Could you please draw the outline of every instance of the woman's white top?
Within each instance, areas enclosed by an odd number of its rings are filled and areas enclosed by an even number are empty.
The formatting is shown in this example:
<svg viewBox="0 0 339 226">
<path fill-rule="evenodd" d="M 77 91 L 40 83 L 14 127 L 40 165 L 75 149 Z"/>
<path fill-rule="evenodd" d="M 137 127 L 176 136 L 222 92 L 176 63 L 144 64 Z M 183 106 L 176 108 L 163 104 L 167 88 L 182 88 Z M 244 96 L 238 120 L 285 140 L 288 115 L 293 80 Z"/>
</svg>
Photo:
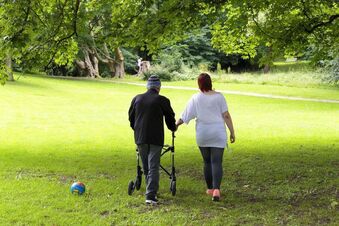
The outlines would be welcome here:
<svg viewBox="0 0 339 226">
<path fill-rule="evenodd" d="M 213 94 L 205 94 L 201 92 L 192 96 L 187 105 L 181 117 L 184 123 L 188 124 L 190 120 L 196 118 L 196 140 L 199 147 L 212 147 L 225 148 L 227 141 L 227 136 L 223 114 L 224 112 L 228 111 L 227 104 L 225 98 L 222 94 L 218 92 L 214 92 Z"/>
</svg>

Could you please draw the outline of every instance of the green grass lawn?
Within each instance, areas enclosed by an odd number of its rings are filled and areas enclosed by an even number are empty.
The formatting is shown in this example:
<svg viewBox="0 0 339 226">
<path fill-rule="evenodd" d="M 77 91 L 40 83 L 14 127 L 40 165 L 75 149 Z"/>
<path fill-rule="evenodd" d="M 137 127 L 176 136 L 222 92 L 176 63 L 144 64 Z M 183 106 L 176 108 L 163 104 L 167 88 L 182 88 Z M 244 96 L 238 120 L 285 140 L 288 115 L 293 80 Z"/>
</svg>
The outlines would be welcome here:
<svg viewBox="0 0 339 226">
<path fill-rule="evenodd" d="M 134 179 L 136 162 L 133 135 L 128 123 L 127 112 L 131 99 L 137 94 L 145 91 L 144 87 L 92 81 L 78 81 L 25 76 L 0 88 L 0 225 L 209 225 L 285 225 L 318 225 L 323 224 L 338 225 L 339 143 L 339 104 L 281 100 L 233 95 L 225 95 L 235 124 L 237 142 L 231 145 L 232 152 L 225 152 L 221 202 L 215 204 L 204 194 L 205 188 L 202 172 L 202 160 L 195 143 L 194 122 L 180 128 L 176 140 L 177 195 L 173 197 L 169 191 L 169 180 L 165 174 L 161 173 L 160 199 L 162 204 L 155 207 L 145 206 L 143 193 L 145 186 L 131 196 L 127 196 L 127 184 L 130 179 Z M 164 89 L 160 92 L 169 98 L 178 116 L 194 92 Z M 338 90 L 312 88 L 313 98 L 338 99 Z M 73 180 L 80 180 L 86 184 L 87 190 L 84 196 L 74 196 L 68 191 Z M 236 89 L 249 91 L 247 84 L 226 84 Z M 256 92 L 267 93 L 266 86 L 257 85 Z M 170 156 L 163 156 L 162 164 L 168 167 Z M 284 93 L 284 87 L 276 86 L 273 90 Z M 297 93 L 307 93 L 307 89 L 300 91 L 295 87 Z M 170 142 L 170 132 L 165 141 Z"/>
<path fill-rule="evenodd" d="M 318 87 L 298 87 L 278 85 L 267 84 L 245 83 L 237 83 L 227 82 L 220 79 L 216 78 L 213 84 L 213 88 L 217 90 L 223 90 L 236 91 L 247 92 L 276 95 L 298 97 L 309 98 L 322 99 L 339 100 L 339 87 L 324 87 L 326 86 Z M 196 80 L 190 80 L 186 81 L 162 82 L 163 86 L 179 86 L 192 87 L 197 88 L 197 84 Z M 131 76 L 124 80 L 126 81 L 139 83 L 143 84 L 146 82 L 136 77 Z"/>
</svg>

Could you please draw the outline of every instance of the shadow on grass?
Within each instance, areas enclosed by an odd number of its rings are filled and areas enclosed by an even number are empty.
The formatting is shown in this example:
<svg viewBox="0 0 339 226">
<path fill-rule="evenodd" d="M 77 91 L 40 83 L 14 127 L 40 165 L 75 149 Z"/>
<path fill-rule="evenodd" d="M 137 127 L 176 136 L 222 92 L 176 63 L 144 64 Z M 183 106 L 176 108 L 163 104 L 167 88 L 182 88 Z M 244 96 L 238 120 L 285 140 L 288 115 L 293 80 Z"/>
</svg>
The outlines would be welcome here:
<svg viewBox="0 0 339 226">
<path fill-rule="evenodd" d="M 22 78 L 13 82 L 8 82 L 4 85 L 7 86 L 11 86 L 27 88 L 41 89 L 45 89 L 49 88 L 40 84 L 31 82 L 32 81 L 25 80 L 25 78 Z"/>
<path fill-rule="evenodd" d="M 31 180 L 42 179 L 58 181 L 65 185 L 76 179 L 93 182 L 102 180 L 112 182 L 113 196 L 117 196 L 121 200 L 125 199 L 125 208 L 132 210 L 140 214 L 147 214 L 151 212 L 168 215 L 175 213 L 187 215 L 193 210 L 201 215 L 195 219 L 199 221 L 204 221 L 206 217 L 211 219 L 226 215 L 239 216 L 238 223 L 246 223 L 249 214 L 256 217 L 265 216 L 276 223 L 286 224 L 296 222 L 335 223 L 335 213 L 338 209 L 336 202 L 338 195 L 337 185 L 339 176 L 338 172 L 339 158 L 335 149 L 325 148 L 310 151 L 306 148 L 301 150 L 252 153 L 234 153 L 231 157 L 226 155 L 224 161 L 224 175 L 222 185 L 222 198 L 220 202 L 214 203 L 205 193 L 205 186 L 202 171 L 202 161 L 200 155 L 187 159 L 176 159 L 177 177 L 177 194 L 173 198 L 169 191 L 169 181 L 167 176 L 161 176 L 160 196 L 161 204 L 155 207 L 145 206 L 143 194 L 145 187 L 143 182 L 141 191 L 135 192 L 132 197 L 127 198 L 127 184 L 130 179 L 134 179 L 136 166 L 135 155 L 133 151 L 110 152 L 106 150 L 100 150 L 96 153 L 89 154 L 85 152 L 69 153 L 45 153 L 35 154 L 13 153 L 1 154 L 2 162 L 1 168 L 3 180 Z M 113 186 L 120 187 L 117 192 Z M 111 195 L 112 191 L 106 191 Z"/>
<path fill-rule="evenodd" d="M 224 175 L 223 186 L 231 183 L 235 183 L 239 186 L 249 187 L 253 184 L 273 184 L 300 183 L 312 178 L 319 178 L 316 182 L 320 184 L 338 176 L 339 158 L 338 151 L 335 146 L 328 146 L 310 150 L 309 151 L 306 145 L 303 149 L 287 151 L 286 150 L 273 152 L 262 150 L 258 153 L 250 152 L 245 152 L 233 153 L 230 155 L 225 154 L 223 163 L 224 171 Z M 105 150 L 96 150 L 96 152 L 80 151 L 73 152 L 63 151 L 58 152 L 56 151 L 31 153 L 23 150 L 7 151 L 0 149 L 0 156 L 2 160 L 2 165 L 7 166 L 2 173 L 10 173 L 22 171 L 33 172 L 37 170 L 41 173 L 60 172 L 78 172 L 90 175 L 90 174 L 99 172 L 113 172 L 118 176 L 124 173 L 130 174 L 131 179 L 135 176 L 136 161 L 134 149 L 128 150 L 125 149 L 117 151 Z M 184 159 L 183 156 L 176 156 L 176 167 L 178 178 L 183 177 L 198 181 L 203 181 L 203 165 L 201 156 L 197 153 L 196 155 L 189 155 L 190 159 Z M 166 168 L 170 167 L 169 161 L 162 163 Z M 168 177 L 165 173 L 161 172 L 164 178 Z"/>
</svg>

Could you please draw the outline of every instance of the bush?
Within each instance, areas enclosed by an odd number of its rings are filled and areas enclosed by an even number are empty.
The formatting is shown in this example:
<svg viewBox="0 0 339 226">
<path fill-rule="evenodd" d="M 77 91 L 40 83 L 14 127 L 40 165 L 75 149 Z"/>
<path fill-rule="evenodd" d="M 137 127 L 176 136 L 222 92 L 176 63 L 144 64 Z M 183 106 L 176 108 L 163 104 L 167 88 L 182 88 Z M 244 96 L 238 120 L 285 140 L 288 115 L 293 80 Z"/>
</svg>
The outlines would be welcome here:
<svg viewBox="0 0 339 226">
<path fill-rule="evenodd" d="M 2 64 L 0 61 L 0 84 L 3 85 L 5 84 L 8 77 L 8 70 L 5 64 Z"/>
<path fill-rule="evenodd" d="M 125 67 L 125 71 L 130 74 L 133 75 L 137 74 L 138 70 L 137 64 L 138 58 L 140 58 L 135 52 L 133 49 L 125 48 L 121 48 L 121 50 L 123 54 L 125 61 L 124 63 Z"/>
<path fill-rule="evenodd" d="M 172 81 L 174 77 L 174 76 L 173 72 L 171 72 L 166 68 L 162 67 L 159 65 L 155 65 L 150 68 L 152 69 L 148 71 L 143 73 L 142 77 L 145 81 L 146 80 L 152 75 L 156 75 L 161 79 L 159 80 L 166 81 Z"/>
<path fill-rule="evenodd" d="M 325 82 L 336 85 L 339 85 L 339 57 L 336 57 L 336 58 L 332 60 L 322 61 L 321 63 L 325 70 L 324 70 L 326 75 L 323 79 Z"/>
<path fill-rule="evenodd" d="M 192 67 L 194 68 L 184 65 L 183 65 L 180 73 L 178 72 L 174 72 L 174 80 L 179 80 L 177 81 L 186 80 L 195 80 L 201 72 L 197 67 Z"/>
<path fill-rule="evenodd" d="M 158 56 L 158 60 L 156 62 L 164 69 L 165 69 L 169 72 L 173 72 L 175 71 L 180 72 L 183 65 L 182 55 L 180 52 L 179 48 L 175 46 L 172 47 L 167 49 L 166 49 L 160 52 Z"/>
<path fill-rule="evenodd" d="M 150 70 L 142 75 L 142 79 L 147 80 L 151 75 L 155 75 L 159 76 L 160 80 L 165 81 L 180 81 L 191 80 L 195 80 L 201 72 L 197 67 L 192 68 L 188 66 L 184 65 L 182 65 L 180 71 L 172 71 L 168 68 L 159 64 L 157 65 L 152 65 L 151 70 Z"/>
</svg>

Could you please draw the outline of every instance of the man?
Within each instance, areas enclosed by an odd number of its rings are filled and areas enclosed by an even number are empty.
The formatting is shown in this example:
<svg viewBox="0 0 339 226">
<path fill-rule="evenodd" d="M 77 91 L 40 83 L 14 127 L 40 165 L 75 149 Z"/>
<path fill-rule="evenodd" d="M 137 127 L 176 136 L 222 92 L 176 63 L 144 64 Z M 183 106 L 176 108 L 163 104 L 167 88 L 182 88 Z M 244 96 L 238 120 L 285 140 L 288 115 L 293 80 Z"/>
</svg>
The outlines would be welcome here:
<svg viewBox="0 0 339 226">
<path fill-rule="evenodd" d="M 174 131 L 176 130 L 175 118 L 175 114 L 172 109 L 169 99 L 163 96 L 159 95 L 161 84 L 160 79 L 155 74 L 149 77 L 147 84 L 147 91 L 134 97 L 129 108 L 129 119 L 131 128 L 134 130 L 134 138 L 141 158 L 146 179 L 146 204 L 157 204 L 158 201 L 156 197 L 159 186 L 159 171 L 161 151 L 164 143 L 164 125 L 163 121 L 164 117 L 167 126 L 169 130 Z"/>
<path fill-rule="evenodd" d="M 142 58 L 138 58 L 137 63 L 138 68 L 138 72 L 137 75 L 140 75 L 142 72 L 142 67 L 141 69 L 142 63 Z"/>
</svg>

